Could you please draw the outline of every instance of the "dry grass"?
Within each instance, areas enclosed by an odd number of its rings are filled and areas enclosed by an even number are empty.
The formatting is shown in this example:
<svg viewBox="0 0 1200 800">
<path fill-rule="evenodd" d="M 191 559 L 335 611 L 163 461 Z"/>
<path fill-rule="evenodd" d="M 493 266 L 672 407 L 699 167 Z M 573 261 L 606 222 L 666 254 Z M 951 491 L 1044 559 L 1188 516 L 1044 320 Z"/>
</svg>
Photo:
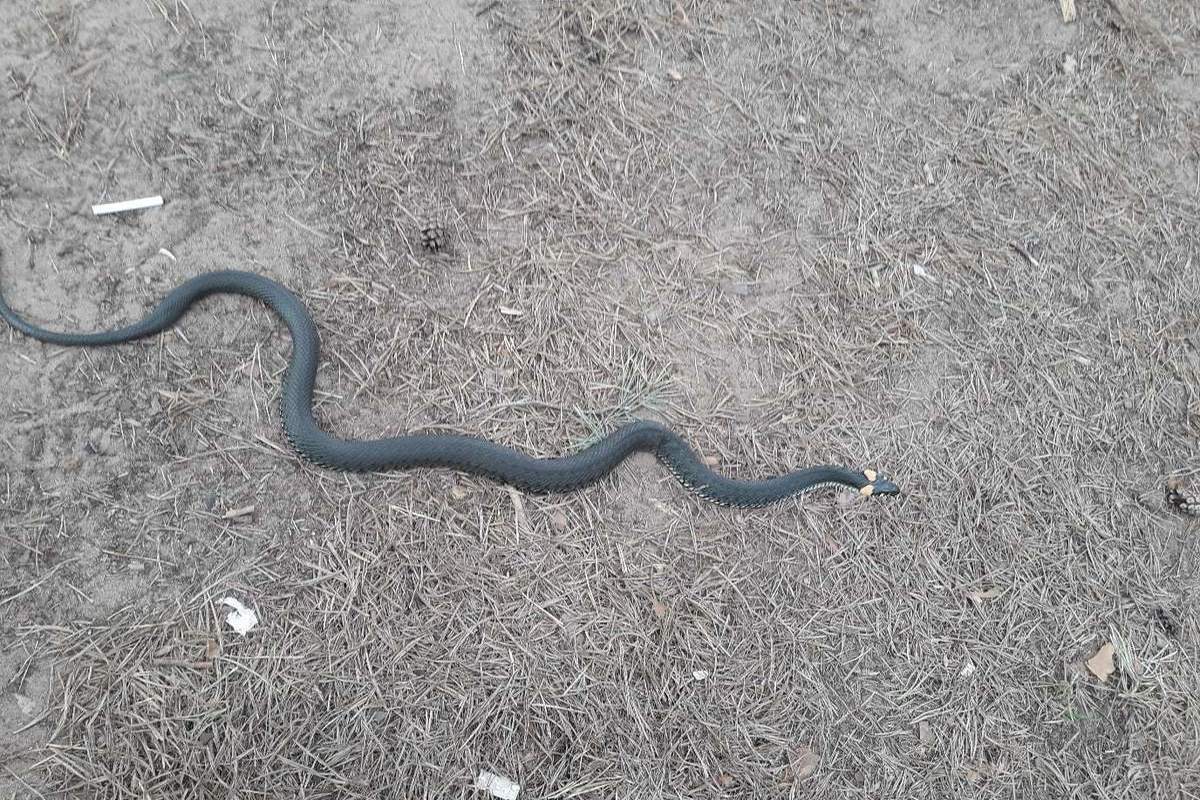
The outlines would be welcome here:
<svg viewBox="0 0 1200 800">
<path fill-rule="evenodd" d="M 319 411 L 330 426 L 361 437 L 402 430 L 474 431 L 545 455 L 584 444 L 633 415 L 665 419 L 736 475 L 819 461 L 871 464 L 893 472 L 906 494 L 895 503 L 821 496 L 745 514 L 693 501 L 647 458 L 635 458 L 601 487 L 546 500 L 444 473 L 349 477 L 307 469 L 287 452 L 271 415 L 288 348 L 272 319 L 243 300 L 214 299 L 179 332 L 145 346 L 65 355 L 16 339 L 4 347 L 37 396 L 5 402 L 0 448 L 15 454 L 0 496 L 0 602 L 21 591 L 0 631 L 17 644 L 10 692 L 21 692 L 31 669 L 53 670 L 38 746 L 13 764 L 48 797 L 464 797 L 480 768 L 514 777 L 528 798 L 762 796 L 1194 797 L 1200 785 L 1196 526 L 1163 507 L 1163 481 L 1200 474 L 1200 348 L 1198 102 L 1175 76 L 1194 76 L 1200 27 L 1178 8 L 1148 7 L 1174 46 L 1099 19 L 1061 49 L 1014 48 L 1008 73 L 936 75 L 898 68 L 892 44 L 948 21 L 920 10 L 902 20 L 858 3 L 585 2 L 481 6 L 500 65 L 486 93 L 443 82 L 394 101 L 356 94 L 346 108 L 307 115 L 297 78 L 353 49 L 349 31 L 313 7 L 269 26 L 260 93 L 218 92 L 209 109 L 221 122 L 207 145 L 195 128 L 165 133 L 158 154 L 185 154 L 167 177 L 219 201 L 237 187 L 291 219 L 274 246 L 296 260 L 253 265 L 294 284 L 309 301 L 327 342 Z M 179 58 L 228 67 L 230 31 L 159 2 L 151 8 Z M 59 325 L 135 313 L 174 281 L 172 270 L 142 265 L 150 283 L 117 277 Z M 77 159 L 95 125 L 55 126 L 46 97 L 32 95 L 22 146 Z M 265 623 L 244 640 L 225 628 L 217 599 L 231 592 L 252 603 Z M 454 230 L 454 250 L 433 258 L 415 247 L 416 223 L 436 215 Z M 1117 671 L 1103 684 L 1082 666 L 1104 641 L 1115 645 Z M 58 279 L 46 272 L 15 276 L 32 309 L 56 319 L 34 285 Z M 114 579 L 131 593 L 89 616 L 87 600 Z M 19 231 L 52 242 L 79 222 Z M 257 149 L 229 172 L 229 139 Z M 26 190 L 12 190 L 9 219 L 24 217 Z M 1055 14 L 1055 3 L 1029 3 L 1019 14 Z M 89 283 L 68 278 L 70 296 L 89 299 Z M 87 451 L 61 452 L 86 433 Z"/>
</svg>

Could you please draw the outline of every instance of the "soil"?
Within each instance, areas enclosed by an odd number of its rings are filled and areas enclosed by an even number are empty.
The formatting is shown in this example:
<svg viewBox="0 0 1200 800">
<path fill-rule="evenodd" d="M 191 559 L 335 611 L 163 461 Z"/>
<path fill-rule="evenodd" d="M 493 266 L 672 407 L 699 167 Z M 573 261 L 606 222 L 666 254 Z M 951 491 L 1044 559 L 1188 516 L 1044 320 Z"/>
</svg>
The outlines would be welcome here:
<svg viewBox="0 0 1200 800">
<path fill-rule="evenodd" d="M 292 287 L 312 309 L 325 343 L 317 407 L 323 424 L 349 437 L 417 430 L 476 433 L 544 456 L 577 448 L 634 416 L 675 426 L 723 471 L 745 478 L 824 461 L 887 469 L 905 493 L 892 502 L 827 491 L 752 513 L 715 508 L 687 494 L 648 456 L 634 457 L 603 483 L 572 496 L 539 498 L 443 471 L 349 477 L 307 466 L 289 451 L 275 412 L 288 334 L 266 310 L 243 298 L 210 297 L 168 333 L 122 347 L 66 350 L 0 331 L 0 797 L 472 797 L 480 769 L 518 780 L 524 797 L 1193 796 L 1200 787 L 1196 522 L 1163 502 L 1166 480 L 1200 475 L 1200 16 L 1190 3 L 1081 0 L 1070 24 L 1056 2 L 583 0 L 201 3 L 162 0 L 0 2 L 0 287 L 19 314 L 56 330 L 99 330 L 136 320 L 182 279 L 222 267 L 259 271 Z M 262 624 L 242 637 L 224 619 L 230 594 L 256 609 Z M 95 217 L 93 203 L 162 195 L 161 208 Z M 435 254 L 420 246 L 422 227 L 443 224 L 450 246 Z M 1111 674 L 1093 669 L 1106 644 L 1115 652 Z"/>
</svg>

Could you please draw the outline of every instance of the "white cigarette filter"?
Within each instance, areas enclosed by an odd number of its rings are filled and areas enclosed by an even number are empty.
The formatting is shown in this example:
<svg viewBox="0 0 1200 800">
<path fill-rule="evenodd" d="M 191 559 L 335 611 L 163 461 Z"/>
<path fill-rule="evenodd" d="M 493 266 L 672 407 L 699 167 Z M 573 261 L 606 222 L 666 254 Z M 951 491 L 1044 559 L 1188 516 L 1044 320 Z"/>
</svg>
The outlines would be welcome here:
<svg viewBox="0 0 1200 800">
<path fill-rule="evenodd" d="M 93 215 L 103 215 L 144 209 L 161 206 L 163 202 L 161 195 L 117 202 L 92 205 Z"/>
</svg>

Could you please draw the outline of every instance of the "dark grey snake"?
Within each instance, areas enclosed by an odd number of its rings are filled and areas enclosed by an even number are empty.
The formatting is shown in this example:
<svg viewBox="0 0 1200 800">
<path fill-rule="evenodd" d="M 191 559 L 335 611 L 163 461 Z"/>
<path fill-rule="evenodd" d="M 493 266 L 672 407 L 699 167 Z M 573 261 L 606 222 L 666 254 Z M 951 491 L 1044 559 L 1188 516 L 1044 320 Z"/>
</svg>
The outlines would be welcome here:
<svg viewBox="0 0 1200 800">
<path fill-rule="evenodd" d="M 214 294 L 229 293 L 252 297 L 268 305 L 289 328 L 293 345 L 291 361 L 284 380 L 280 405 L 283 427 L 290 444 L 300 456 L 328 469 L 359 472 L 417 468 L 448 468 L 486 477 L 535 494 L 569 492 L 599 481 L 635 451 L 652 452 L 683 485 L 705 499 L 724 505 L 740 507 L 764 506 L 821 486 L 844 485 L 867 495 L 894 495 L 900 489 L 884 476 L 869 470 L 854 470 L 837 466 L 813 466 L 763 480 L 732 480 L 709 469 L 676 433 L 652 421 L 633 421 L 577 453 L 556 458 L 536 458 L 484 439 L 465 435 L 410 435 L 370 440 L 348 440 L 328 435 L 317 426 L 312 411 L 314 385 L 321 344 L 316 326 L 300 299 L 280 284 L 257 274 L 237 271 L 214 271 L 192 278 L 171 291 L 150 314 L 137 323 L 114 330 L 94 333 L 63 333 L 37 327 L 16 314 L 0 294 L 0 314 L 14 329 L 41 341 L 64 346 L 101 346 L 127 342 L 162 332 L 174 324 L 196 301 Z"/>
</svg>

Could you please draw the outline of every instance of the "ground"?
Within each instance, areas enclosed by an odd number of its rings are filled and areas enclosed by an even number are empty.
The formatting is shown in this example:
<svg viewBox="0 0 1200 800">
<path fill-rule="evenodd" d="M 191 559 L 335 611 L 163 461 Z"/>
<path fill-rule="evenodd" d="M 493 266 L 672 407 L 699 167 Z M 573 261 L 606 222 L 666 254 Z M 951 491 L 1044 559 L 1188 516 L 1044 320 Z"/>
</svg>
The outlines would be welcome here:
<svg viewBox="0 0 1200 800">
<path fill-rule="evenodd" d="M 220 267 L 256 270 L 292 286 L 311 307 L 324 339 L 318 410 L 323 426 L 360 438 L 413 430 L 477 433 L 545 456 L 574 449 L 635 416 L 669 423 L 725 472 L 747 478 L 820 461 L 885 469 L 904 489 L 894 500 L 827 491 L 758 511 L 730 511 L 687 495 L 650 456 L 635 456 L 597 487 L 546 499 L 444 471 L 348 476 L 308 466 L 290 453 L 274 412 L 289 339 L 270 313 L 245 298 L 210 298 L 168 333 L 137 344 L 71 351 L 0 332 L 0 797 L 469 797 L 481 769 L 520 782 L 523 797 L 1195 797 L 1200 791 L 1198 524 L 1163 502 L 1165 481 L 1200 479 L 1200 6 L 1169 0 L 1081 0 L 1070 24 L 1053 0 L 954 3 L 917 0 L 290 2 L 0 0 L 0 280 L 11 304 L 34 321 L 65 330 L 99 329 L 137 319 L 181 279 Z M 156 194 L 162 208 L 97 218 L 90 204 Z M 254 608 L 261 624 L 242 637 L 225 622 L 227 595 Z M 438 220 L 449 230 L 449 250 L 425 253 L 419 227 Z"/>
</svg>

